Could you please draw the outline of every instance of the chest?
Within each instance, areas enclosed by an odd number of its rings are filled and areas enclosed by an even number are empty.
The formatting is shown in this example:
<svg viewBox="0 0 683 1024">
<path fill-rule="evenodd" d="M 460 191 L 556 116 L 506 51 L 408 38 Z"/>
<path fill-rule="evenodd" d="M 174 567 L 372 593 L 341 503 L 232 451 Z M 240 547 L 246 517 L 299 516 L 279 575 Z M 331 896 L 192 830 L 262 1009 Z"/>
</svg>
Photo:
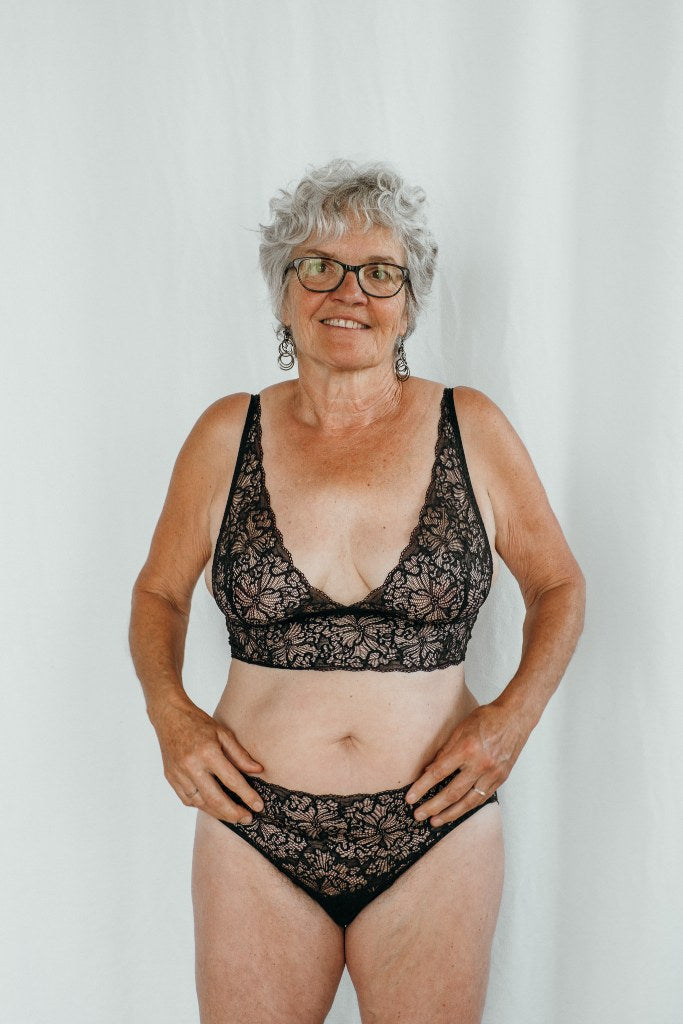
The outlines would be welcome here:
<svg viewBox="0 0 683 1024">
<path fill-rule="evenodd" d="M 256 545 L 265 549 L 275 536 L 278 553 L 293 566 L 296 580 L 344 606 L 365 600 L 405 567 L 404 560 L 410 555 L 413 574 L 447 569 L 460 578 L 457 590 L 461 590 L 463 566 L 453 566 L 453 558 L 480 557 L 485 535 L 471 489 L 458 432 L 444 395 L 437 417 L 425 417 L 350 436 L 326 438 L 300 431 L 263 429 L 258 407 L 248 447 L 245 492 L 258 515 L 251 519 L 257 534 Z M 250 546 L 248 529 L 236 549 Z"/>
<path fill-rule="evenodd" d="M 259 664 L 305 667 L 377 668 L 406 670 L 460 663 L 478 609 L 489 591 L 492 554 L 465 462 L 456 418 L 443 397 L 439 424 L 430 431 L 403 432 L 409 437 L 367 434 L 353 445 L 317 443 L 313 445 L 289 431 L 261 431 L 257 402 L 252 402 L 253 423 L 246 429 L 229 500 L 214 554 L 214 595 L 228 620 L 234 657 Z"/>
<path fill-rule="evenodd" d="M 401 446 L 368 442 L 335 452 L 306 448 L 294 449 L 280 463 L 264 457 L 265 481 L 272 509 L 287 546 L 305 561 L 345 560 L 358 566 L 401 551 L 417 522 L 432 477 L 434 449 L 433 444 Z"/>
<path fill-rule="evenodd" d="M 264 436 L 262 460 L 265 487 L 275 521 L 294 563 L 313 585 L 346 604 L 362 598 L 379 585 L 397 561 L 418 522 L 433 475 L 437 423 L 416 425 L 408 435 L 398 430 L 368 432 L 361 436 L 321 440 L 300 435 L 289 439 L 289 443 L 276 449 L 272 437 Z"/>
</svg>

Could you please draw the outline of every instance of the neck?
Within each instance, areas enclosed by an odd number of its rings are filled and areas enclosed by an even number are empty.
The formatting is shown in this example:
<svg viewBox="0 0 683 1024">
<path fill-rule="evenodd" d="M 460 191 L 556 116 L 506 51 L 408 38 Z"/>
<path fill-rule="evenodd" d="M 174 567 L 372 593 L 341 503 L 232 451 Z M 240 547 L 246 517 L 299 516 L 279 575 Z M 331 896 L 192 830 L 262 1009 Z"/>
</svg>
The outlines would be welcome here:
<svg viewBox="0 0 683 1024">
<path fill-rule="evenodd" d="M 364 427 L 392 413 L 400 403 L 404 385 L 397 379 L 393 367 L 379 367 L 355 373 L 341 373 L 330 376 L 307 372 L 308 367 L 299 365 L 300 375 L 297 381 L 293 382 L 295 389 L 293 407 L 294 415 L 303 422 L 331 433 Z"/>
</svg>

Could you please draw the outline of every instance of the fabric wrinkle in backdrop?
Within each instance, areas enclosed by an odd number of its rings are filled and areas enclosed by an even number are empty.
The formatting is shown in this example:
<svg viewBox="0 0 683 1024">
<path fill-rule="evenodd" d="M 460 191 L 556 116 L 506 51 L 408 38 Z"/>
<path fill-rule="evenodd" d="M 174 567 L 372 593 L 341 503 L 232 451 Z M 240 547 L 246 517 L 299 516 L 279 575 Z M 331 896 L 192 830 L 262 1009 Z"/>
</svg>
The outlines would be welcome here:
<svg viewBox="0 0 683 1024">
<path fill-rule="evenodd" d="M 406 349 L 413 374 L 481 388 L 501 406 L 526 443 L 588 582 L 587 624 L 568 674 L 500 794 L 506 829 L 507 879 L 494 948 L 485 1024 L 677 1024 L 683 1018 L 680 767 L 681 704 L 682 316 L 683 8 L 674 0 L 587 3 L 550 0 L 312 4 L 304 0 L 144 0 L 116 5 L 100 0 L 11 0 L 1 7 L 2 329 L 6 393 L 0 405 L 6 482 L 3 503 L 3 917 L 0 1019 L 15 1024 L 189 1024 L 196 1021 L 189 877 L 194 817 L 168 787 L 125 643 L 131 585 L 143 561 L 177 451 L 200 412 L 222 393 L 259 390 L 278 379 L 274 322 L 257 266 L 258 223 L 268 218 L 267 199 L 311 165 L 338 156 L 387 160 L 426 190 L 441 256 L 433 296 Z M 481 702 L 494 698 L 519 662 L 523 606 L 515 581 L 505 569 L 476 626 L 466 675 Z M 224 684 L 228 653 L 223 621 L 200 580 L 187 642 L 185 681 L 192 699 L 211 711 Z M 328 1024 L 357 1024 L 356 998 L 345 974 Z"/>
</svg>

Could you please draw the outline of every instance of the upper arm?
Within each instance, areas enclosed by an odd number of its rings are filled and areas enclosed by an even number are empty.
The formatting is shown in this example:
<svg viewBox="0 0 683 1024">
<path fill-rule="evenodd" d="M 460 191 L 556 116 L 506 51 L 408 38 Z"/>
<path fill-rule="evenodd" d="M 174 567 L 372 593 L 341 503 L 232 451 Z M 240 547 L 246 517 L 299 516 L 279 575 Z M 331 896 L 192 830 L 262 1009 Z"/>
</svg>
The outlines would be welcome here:
<svg viewBox="0 0 683 1024">
<path fill-rule="evenodd" d="M 545 591 L 564 583 L 582 580 L 582 573 L 569 547 L 527 450 L 512 426 L 499 408 L 481 392 L 468 388 L 458 388 L 458 409 L 465 407 L 463 443 L 475 451 L 477 466 L 481 466 L 495 521 L 495 548 L 518 582 L 527 607 Z"/>
<path fill-rule="evenodd" d="M 192 594 L 198 578 L 211 555 L 211 508 L 217 496 L 225 492 L 226 476 L 232 474 L 235 463 L 249 395 L 237 394 L 216 401 L 198 419 L 178 454 L 161 514 L 153 535 L 148 557 L 135 583 L 135 588 L 159 594 L 185 614 L 189 613 Z"/>
</svg>

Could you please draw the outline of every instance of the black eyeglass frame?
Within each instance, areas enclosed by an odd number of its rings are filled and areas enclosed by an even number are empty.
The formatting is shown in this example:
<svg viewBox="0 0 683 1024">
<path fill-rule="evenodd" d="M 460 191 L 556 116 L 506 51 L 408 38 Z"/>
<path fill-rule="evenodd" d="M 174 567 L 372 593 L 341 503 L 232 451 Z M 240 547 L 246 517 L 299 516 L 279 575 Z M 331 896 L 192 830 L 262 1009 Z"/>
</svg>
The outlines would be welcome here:
<svg viewBox="0 0 683 1024">
<path fill-rule="evenodd" d="M 359 265 L 349 265 L 335 259 L 327 257 L 303 256 L 292 261 L 284 268 L 283 280 L 289 270 L 295 269 L 299 281 L 305 289 L 312 292 L 327 293 L 337 290 L 343 283 L 348 272 L 354 272 L 359 286 L 362 292 L 372 298 L 390 298 L 398 294 L 405 285 L 410 283 L 409 269 L 393 263 L 373 261 Z M 304 260 L 317 258 L 322 259 L 329 263 L 334 263 L 342 268 L 344 272 L 339 282 L 333 288 L 325 289 L 311 288 L 305 285 L 299 275 L 299 266 Z M 389 295 L 377 295 L 366 290 L 361 282 L 359 274 L 360 270 L 369 266 L 390 266 L 400 270 L 403 277 L 398 289 Z"/>
</svg>

